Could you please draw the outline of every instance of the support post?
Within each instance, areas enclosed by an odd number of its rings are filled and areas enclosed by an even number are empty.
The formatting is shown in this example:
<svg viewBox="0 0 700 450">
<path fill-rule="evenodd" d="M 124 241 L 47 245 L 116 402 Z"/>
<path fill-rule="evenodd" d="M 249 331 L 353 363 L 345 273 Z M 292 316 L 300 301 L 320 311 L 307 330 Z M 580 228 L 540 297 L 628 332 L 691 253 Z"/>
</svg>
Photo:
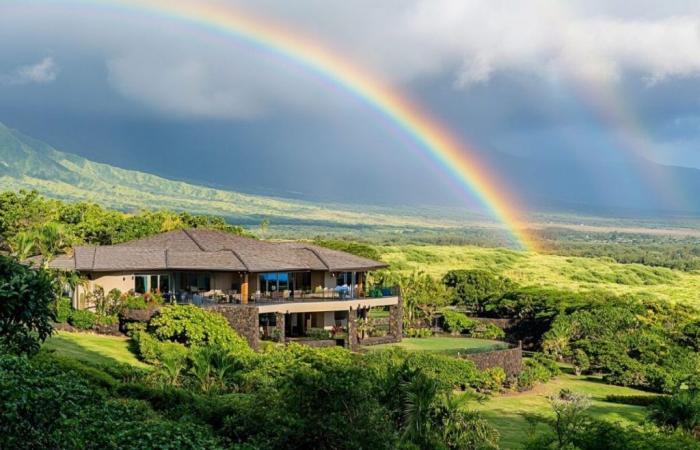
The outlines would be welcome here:
<svg viewBox="0 0 700 450">
<path fill-rule="evenodd" d="M 283 313 L 278 313 L 275 313 L 276 323 L 276 329 L 279 330 L 279 342 L 284 343 L 286 338 L 285 336 L 285 332 L 286 324 L 285 326 L 286 319 L 286 315 Z"/>
<path fill-rule="evenodd" d="M 359 345 L 357 331 L 357 311 L 352 309 L 348 310 L 348 346 L 350 350 L 354 351 L 358 350 Z"/>
<path fill-rule="evenodd" d="M 246 273 L 243 275 L 243 279 L 241 285 L 241 303 L 244 304 L 248 304 L 249 298 L 249 275 L 250 274 Z"/>
<path fill-rule="evenodd" d="M 397 304 L 389 307 L 389 334 L 394 335 L 395 342 L 399 342 L 402 340 L 403 324 L 403 301 L 401 295 L 400 289 L 401 288 L 397 287 L 397 292 L 398 300 Z"/>
</svg>

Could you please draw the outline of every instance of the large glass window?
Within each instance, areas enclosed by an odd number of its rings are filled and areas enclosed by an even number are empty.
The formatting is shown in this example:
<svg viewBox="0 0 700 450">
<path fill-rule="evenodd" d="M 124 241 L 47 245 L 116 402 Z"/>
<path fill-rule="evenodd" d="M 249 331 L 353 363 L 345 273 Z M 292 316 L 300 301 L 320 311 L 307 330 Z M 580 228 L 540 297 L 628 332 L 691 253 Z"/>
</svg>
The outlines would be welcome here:
<svg viewBox="0 0 700 450">
<path fill-rule="evenodd" d="M 181 291 L 194 292 L 202 292 L 211 290 L 211 275 L 208 273 L 186 272 L 176 272 L 174 275 L 174 286 Z"/>
<path fill-rule="evenodd" d="M 170 286 L 170 282 L 169 275 L 165 274 L 158 275 L 158 274 L 139 274 L 134 276 L 134 290 L 136 293 L 143 294 L 147 292 L 158 292 L 162 293 L 169 292 Z"/>
</svg>

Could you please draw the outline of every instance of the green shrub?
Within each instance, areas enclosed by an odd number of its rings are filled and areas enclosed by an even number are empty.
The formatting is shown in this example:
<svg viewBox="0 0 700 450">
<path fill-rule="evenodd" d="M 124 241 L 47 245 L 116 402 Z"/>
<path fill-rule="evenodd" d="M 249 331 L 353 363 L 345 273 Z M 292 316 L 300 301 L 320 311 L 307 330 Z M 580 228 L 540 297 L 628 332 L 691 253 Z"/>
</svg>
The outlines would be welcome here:
<svg viewBox="0 0 700 450">
<path fill-rule="evenodd" d="M 55 284 L 53 276 L 47 271 L 42 269 L 34 269 L 18 262 L 12 258 L 0 255 L 0 347 L 4 347 L 12 352 L 32 354 L 39 350 L 40 343 L 44 341 L 52 332 L 51 322 L 55 319 Z"/>
<path fill-rule="evenodd" d="M 322 328 L 308 328 L 305 333 L 306 337 L 311 339 L 320 340 L 330 339 L 330 332 Z"/>
<path fill-rule="evenodd" d="M 405 337 L 412 338 L 424 338 L 431 337 L 433 334 L 432 330 L 428 328 L 405 328 L 404 333 Z"/>
<path fill-rule="evenodd" d="M 153 364 L 159 364 L 165 361 L 183 361 L 187 358 L 189 351 L 185 345 L 179 343 L 166 341 L 160 341 L 145 331 L 133 333 L 132 338 L 136 344 L 139 355 L 143 361 Z"/>
<path fill-rule="evenodd" d="M 537 383 L 545 383 L 561 372 L 555 362 L 543 355 L 538 353 L 533 358 L 524 360 L 522 369 L 518 376 L 517 381 L 518 389 L 522 391 L 529 390 Z"/>
<path fill-rule="evenodd" d="M 584 351 L 580 349 L 576 349 L 573 354 L 572 361 L 576 375 L 579 375 L 590 367 L 590 361 L 587 355 Z"/>
<path fill-rule="evenodd" d="M 111 314 L 113 315 L 108 315 L 98 316 L 96 320 L 99 325 L 110 326 L 119 323 L 119 317 L 115 314 Z"/>
<path fill-rule="evenodd" d="M 467 331 L 470 337 L 484 339 L 501 339 L 505 338 L 505 334 L 504 330 L 493 324 L 484 322 L 476 321 L 473 327 Z"/>
<path fill-rule="evenodd" d="M 622 404 L 638 406 L 648 406 L 655 402 L 657 396 L 651 395 L 608 395 L 604 398 L 606 402 Z"/>
<path fill-rule="evenodd" d="M 220 314 L 207 311 L 194 305 L 175 305 L 162 308 L 150 321 L 148 327 L 148 332 L 161 341 L 169 341 L 181 343 L 187 346 L 196 345 L 215 345 L 237 353 L 243 353 L 251 351 L 246 340 L 239 336 L 230 326 L 225 317 Z"/>
<path fill-rule="evenodd" d="M 143 296 L 130 295 L 123 299 L 122 304 L 123 308 L 126 309 L 143 310 L 148 309 L 148 306 L 146 300 Z"/>
<path fill-rule="evenodd" d="M 74 310 L 71 314 L 69 318 L 69 323 L 76 328 L 83 330 L 87 330 L 93 328 L 97 321 L 97 317 L 96 314 L 88 310 Z"/>
<path fill-rule="evenodd" d="M 61 323 L 67 323 L 69 318 L 72 311 L 72 304 L 71 299 L 63 297 L 57 299 L 56 304 L 56 322 Z"/>
<path fill-rule="evenodd" d="M 476 321 L 469 318 L 466 314 L 451 310 L 443 310 L 443 326 L 446 331 L 456 334 L 464 333 L 472 328 L 476 325 Z"/>
</svg>

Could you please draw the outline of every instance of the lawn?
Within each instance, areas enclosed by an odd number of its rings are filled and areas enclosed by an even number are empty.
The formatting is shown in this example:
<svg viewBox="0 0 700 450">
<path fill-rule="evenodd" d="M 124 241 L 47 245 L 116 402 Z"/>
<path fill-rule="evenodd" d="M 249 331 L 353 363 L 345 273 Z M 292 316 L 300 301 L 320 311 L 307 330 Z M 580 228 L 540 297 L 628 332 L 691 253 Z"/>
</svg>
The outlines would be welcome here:
<svg viewBox="0 0 700 450">
<path fill-rule="evenodd" d="M 435 336 L 427 338 L 405 338 L 400 343 L 384 344 L 366 347 L 367 350 L 372 351 L 394 347 L 399 347 L 409 351 L 424 351 L 444 353 L 456 353 L 458 352 L 471 353 L 501 348 L 505 348 L 507 345 L 501 342 L 489 340 L 458 337 Z"/>
<path fill-rule="evenodd" d="M 638 264 L 619 264 L 607 258 L 589 258 L 539 254 L 532 252 L 522 252 L 505 249 L 455 245 L 385 245 L 374 247 L 380 252 L 382 260 L 390 265 L 390 269 L 406 273 L 418 270 L 440 277 L 450 269 L 486 269 L 506 276 L 523 286 L 543 286 L 582 291 L 602 290 L 617 294 L 645 294 L 651 297 L 670 302 L 680 302 L 700 306 L 700 272 L 686 272 L 660 267 L 651 267 Z"/>
<path fill-rule="evenodd" d="M 139 367 L 149 367 L 144 363 L 139 361 L 131 349 L 129 338 L 83 333 L 58 332 L 44 342 L 43 349 L 48 350 L 55 350 L 58 354 L 90 363 L 101 364 L 112 364 L 117 363 L 128 364 Z"/>
<path fill-rule="evenodd" d="M 536 386 L 532 391 L 520 393 L 510 393 L 491 397 L 483 403 L 473 403 L 473 407 L 481 412 L 499 431 L 501 435 L 501 446 L 505 449 L 518 449 L 529 434 L 530 426 L 526 419 L 527 415 L 551 416 L 551 409 L 546 396 L 558 393 L 562 389 L 568 389 L 578 393 L 590 394 L 592 402 L 589 412 L 594 417 L 627 424 L 638 424 L 644 420 L 646 412 L 644 407 L 612 403 L 604 401 L 605 395 L 651 395 L 645 392 L 629 388 L 604 384 L 600 378 L 582 376 L 578 377 L 571 374 L 563 374 L 543 385 Z"/>
</svg>

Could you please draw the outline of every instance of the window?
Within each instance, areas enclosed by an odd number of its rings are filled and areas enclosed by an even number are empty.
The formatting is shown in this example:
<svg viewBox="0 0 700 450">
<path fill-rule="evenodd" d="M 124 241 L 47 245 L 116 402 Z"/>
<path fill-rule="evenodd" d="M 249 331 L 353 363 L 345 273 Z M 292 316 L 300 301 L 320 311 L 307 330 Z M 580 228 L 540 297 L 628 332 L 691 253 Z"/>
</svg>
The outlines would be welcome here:
<svg viewBox="0 0 700 450">
<path fill-rule="evenodd" d="M 161 275 L 154 274 L 150 275 L 146 274 L 139 274 L 134 276 L 134 290 L 136 293 L 143 294 L 149 292 L 157 291 L 161 293 L 169 292 L 170 288 L 170 282 L 169 275 L 165 274 Z"/>
</svg>

